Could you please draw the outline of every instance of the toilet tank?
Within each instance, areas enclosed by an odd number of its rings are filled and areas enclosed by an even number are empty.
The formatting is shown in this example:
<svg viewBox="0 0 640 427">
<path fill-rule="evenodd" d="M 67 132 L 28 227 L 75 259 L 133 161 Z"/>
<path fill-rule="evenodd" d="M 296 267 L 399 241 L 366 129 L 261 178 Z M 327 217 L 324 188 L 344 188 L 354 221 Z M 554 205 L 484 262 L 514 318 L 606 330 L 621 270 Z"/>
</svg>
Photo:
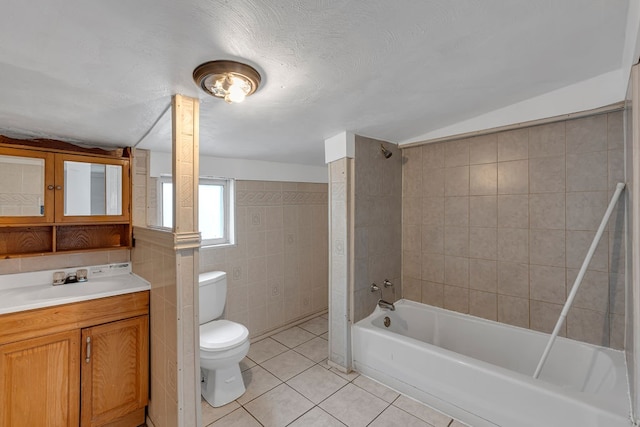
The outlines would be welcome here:
<svg viewBox="0 0 640 427">
<path fill-rule="evenodd" d="M 204 324 L 222 316 L 224 309 L 226 300 L 227 286 L 226 273 L 221 271 L 206 272 L 199 275 L 199 323 Z"/>
</svg>

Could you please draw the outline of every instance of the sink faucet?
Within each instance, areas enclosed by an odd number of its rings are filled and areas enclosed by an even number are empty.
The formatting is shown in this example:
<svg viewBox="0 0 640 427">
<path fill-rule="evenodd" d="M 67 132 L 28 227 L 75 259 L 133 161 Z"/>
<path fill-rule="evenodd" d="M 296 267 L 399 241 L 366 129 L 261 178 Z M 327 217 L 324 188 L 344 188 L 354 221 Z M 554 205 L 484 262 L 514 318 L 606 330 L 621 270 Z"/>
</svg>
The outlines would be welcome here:
<svg viewBox="0 0 640 427">
<path fill-rule="evenodd" d="M 53 272 L 53 286 L 68 284 L 72 283 L 85 282 L 87 281 L 87 269 L 79 269 L 75 272 L 71 272 L 67 274 L 63 271 Z"/>
<path fill-rule="evenodd" d="M 77 283 L 78 282 L 77 275 L 76 273 L 69 273 L 66 277 L 64 283 L 65 284 L 73 283 Z"/>
<path fill-rule="evenodd" d="M 379 287 L 374 283 L 372 283 L 371 286 L 371 292 L 375 292 L 380 291 L 380 297 L 377 303 L 377 304 L 380 308 L 387 309 L 392 310 L 390 311 L 395 311 L 395 307 L 393 303 L 387 301 L 382 298 L 382 289 Z M 385 279 L 385 287 L 388 287 L 393 285 L 389 282 L 389 281 Z"/>
</svg>

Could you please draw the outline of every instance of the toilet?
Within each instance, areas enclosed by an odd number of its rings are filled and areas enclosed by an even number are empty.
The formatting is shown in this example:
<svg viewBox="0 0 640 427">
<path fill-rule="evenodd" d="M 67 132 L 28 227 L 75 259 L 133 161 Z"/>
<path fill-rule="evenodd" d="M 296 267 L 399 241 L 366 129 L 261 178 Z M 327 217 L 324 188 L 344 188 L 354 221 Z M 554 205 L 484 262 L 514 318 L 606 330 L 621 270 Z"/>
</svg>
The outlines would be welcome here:
<svg viewBox="0 0 640 427">
<path fill-rule="evenodd" d="M 227 287 L 226 272 L 216 271 L 200 274 L 199 281 L 200 360 L 202 381 L 201 386 L 201 393 L 205 400 L 213 407 L 219 407 L 231 402 L 245 393 L 245 387 L 241 373 L 239 363 L 247 354 L 250 346 L 248 330 L 245 326 L 228 320 L 214 320 L 222 316 L 226 301 Z"/>
</svg>

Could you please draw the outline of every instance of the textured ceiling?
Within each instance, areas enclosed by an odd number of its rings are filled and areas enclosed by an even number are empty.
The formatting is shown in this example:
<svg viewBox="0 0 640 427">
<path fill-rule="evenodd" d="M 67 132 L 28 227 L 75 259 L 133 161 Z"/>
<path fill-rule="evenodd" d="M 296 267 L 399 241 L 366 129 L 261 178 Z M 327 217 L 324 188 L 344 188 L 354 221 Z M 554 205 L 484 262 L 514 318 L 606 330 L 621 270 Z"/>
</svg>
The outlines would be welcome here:
<svg viewBox="0 0 640 427">
<path fill-rule="evenodd" d="M 628 0 L 407 0 L 403 1 L 303 0 L 123 0 L 95 1 L 4 0 L 0 20 L 0 132 L 88 142 L 101 145 L 134 145 L 148 133 L 140 147 L 171 151 L 170 114 L 163 114 L 173 93 L 201 97 L 201 153 L 214 156 L 322 165 L 324 148 L 323 140 L 345 130 L 393 142 L 397 142 L 618 69 L 622 67 Z M 198 64 L 216 59 L 240 59 L 256 67 L 264 77 L 261 89 L 242 104 L 230 105 L 199 92 L 190 75 Z"/>
</svg>

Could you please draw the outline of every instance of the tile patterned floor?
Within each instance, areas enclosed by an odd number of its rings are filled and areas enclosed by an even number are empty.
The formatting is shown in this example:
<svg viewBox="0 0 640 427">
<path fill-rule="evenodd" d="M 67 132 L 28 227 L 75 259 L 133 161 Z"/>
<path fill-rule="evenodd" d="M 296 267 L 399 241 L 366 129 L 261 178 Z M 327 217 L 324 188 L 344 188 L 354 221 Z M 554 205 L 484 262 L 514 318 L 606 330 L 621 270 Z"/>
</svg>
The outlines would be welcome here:
<svg viewBox="0 0 640 427">
<path fill-rule="evenodd" d="M 215 409 L 202 399 L 203 425 L 209 427 L 282 427 L 286 426 L 297 427 L 367 426 L 378 427 L 464 427 L 464 424 L 354 372 L 346 375 L 328 366 L 326 360 L 328 350 L 327 333 L 328 327 L 327 316 L 323 315 L 252 344 L 247 357 L 241 364 L 247 392 L 233 403 Z"/>
</svg>

